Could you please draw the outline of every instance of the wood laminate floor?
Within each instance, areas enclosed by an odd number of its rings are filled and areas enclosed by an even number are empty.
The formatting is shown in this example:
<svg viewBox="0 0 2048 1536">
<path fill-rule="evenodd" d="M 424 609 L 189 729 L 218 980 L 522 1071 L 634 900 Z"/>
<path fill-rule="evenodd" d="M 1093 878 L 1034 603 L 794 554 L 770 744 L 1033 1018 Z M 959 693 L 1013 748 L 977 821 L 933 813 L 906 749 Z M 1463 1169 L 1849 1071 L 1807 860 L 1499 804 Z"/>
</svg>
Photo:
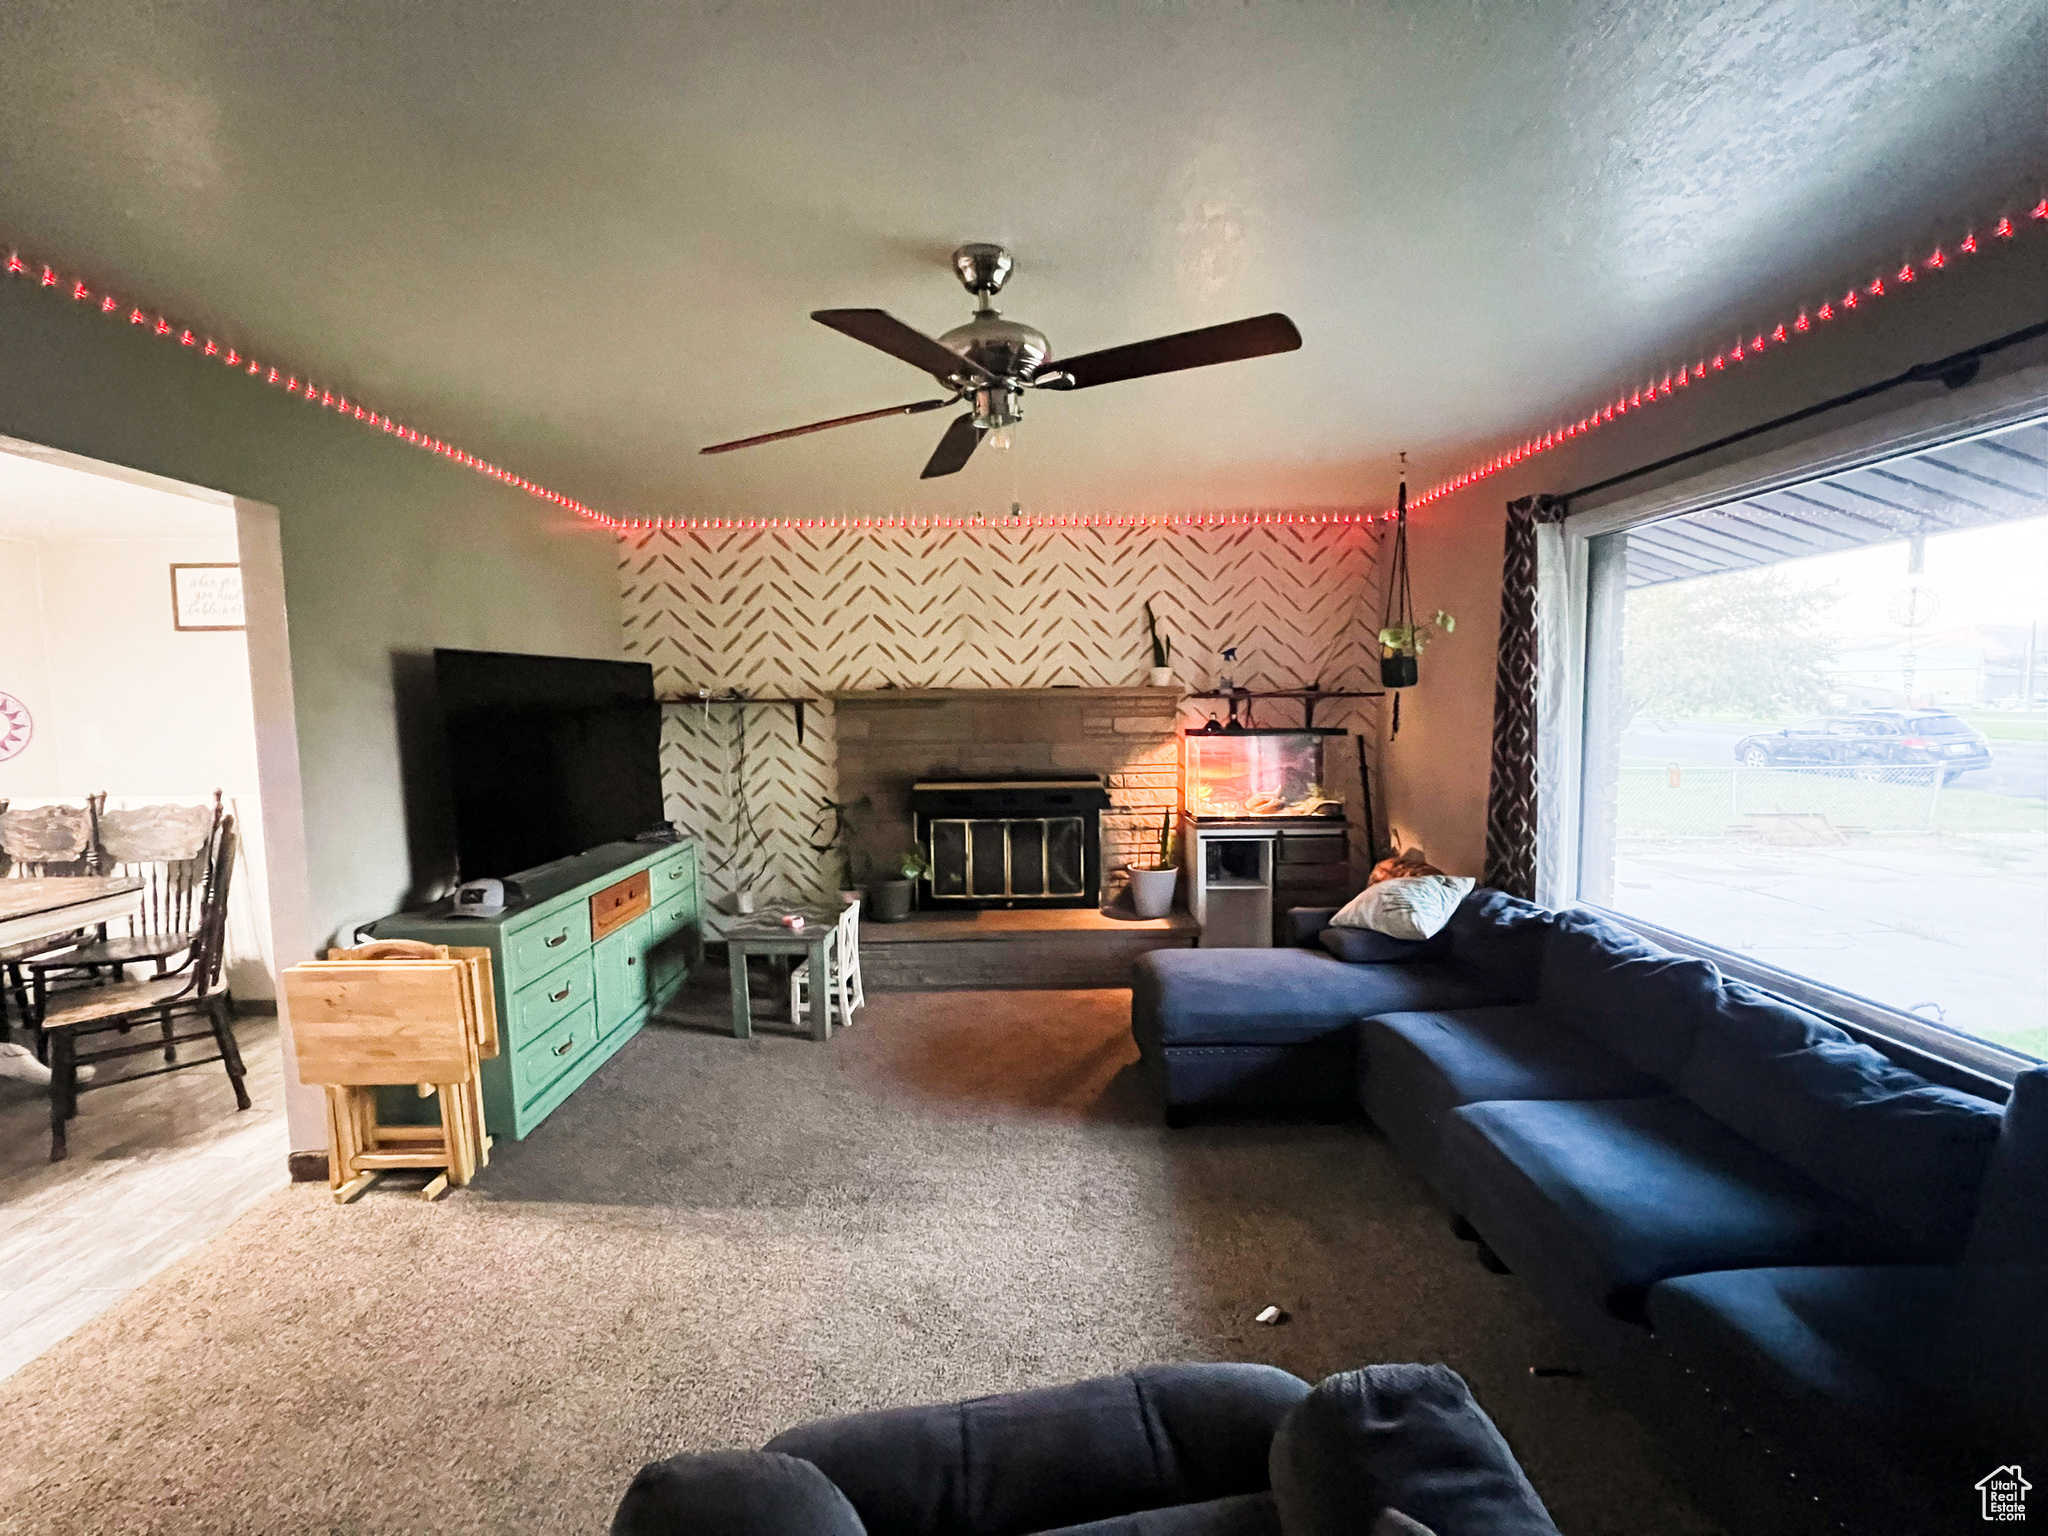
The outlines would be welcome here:
<svg viewBox="0 0 2048 1536">
<path fill-rule="evenodd" d="M 259 1199 L 287 1183 L 282 1071 L 275 1017 L 251 1016 L 236 1021 L 253 1107 L 238 1113 L 224 1068 L 217 1064 L 85 1092 L 68 1134 L 70 1157 L 50 1164 L 48 1102 L 45 1089 L 0 1078 L 0 1380 L 9 1376 L 157 1272 L 215 1236 Z M 113 1064 L 113 1073 L 162 1065 L 158 1057 L 146 1055 Z"/>
</svg>

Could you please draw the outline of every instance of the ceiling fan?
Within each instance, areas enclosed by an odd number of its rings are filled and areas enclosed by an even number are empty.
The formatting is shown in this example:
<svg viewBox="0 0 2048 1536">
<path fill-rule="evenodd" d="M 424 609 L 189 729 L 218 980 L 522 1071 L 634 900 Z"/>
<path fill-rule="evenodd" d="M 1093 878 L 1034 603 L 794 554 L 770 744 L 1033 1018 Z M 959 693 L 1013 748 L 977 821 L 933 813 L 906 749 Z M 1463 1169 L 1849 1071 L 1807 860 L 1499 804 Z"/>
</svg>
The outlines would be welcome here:
<svg viewBox="0 0 2048 1536">
<path fill-rule="evenodd" d="M 934 340 L 878 308 L 815 310 L 812 319 L 887 353 L 931 375 L 950 395 L 849 415 L 708 446 L 701 453 L 721 453 L 867 421 L 936 410 L 964 400 L 971 408 L 950 425 L 921 473 L 925 479 L 961 471 L 979 444 L 1008 449 L 1011 429 L 1021 418 L 1025 389 L 1068 390 L 1295 350 L 1302 345 L 1301 335 L 1286 314 L 1274 313 L 1055 360 L 1044 333 L 1001 315 L 992 302 L 1014 269 L 1011 255 L 1001 245 L 970 242 L 952 254 L 954 273 L 976 300 L 974 318 Z"/>
</svg>

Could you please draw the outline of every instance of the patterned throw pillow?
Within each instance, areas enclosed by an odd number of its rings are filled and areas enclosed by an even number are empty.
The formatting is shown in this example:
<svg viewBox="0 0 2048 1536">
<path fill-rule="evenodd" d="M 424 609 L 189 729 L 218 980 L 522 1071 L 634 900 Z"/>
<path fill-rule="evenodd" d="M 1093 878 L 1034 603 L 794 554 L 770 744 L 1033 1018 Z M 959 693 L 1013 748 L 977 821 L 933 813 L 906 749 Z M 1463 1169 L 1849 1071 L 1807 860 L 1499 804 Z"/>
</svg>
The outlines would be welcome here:
<svg viewBox="0 0 2048 1536">
<path fill-rule="evenodd" d="M 1428 875 L 1393 878 L 1368 887 L 1334 915 L 1331 926 L 1362 928 L 1396 938 L 1414 940 L 1430 939 L 1441 929 L 1476 883 L 1471 877 Z"/>
</svg>

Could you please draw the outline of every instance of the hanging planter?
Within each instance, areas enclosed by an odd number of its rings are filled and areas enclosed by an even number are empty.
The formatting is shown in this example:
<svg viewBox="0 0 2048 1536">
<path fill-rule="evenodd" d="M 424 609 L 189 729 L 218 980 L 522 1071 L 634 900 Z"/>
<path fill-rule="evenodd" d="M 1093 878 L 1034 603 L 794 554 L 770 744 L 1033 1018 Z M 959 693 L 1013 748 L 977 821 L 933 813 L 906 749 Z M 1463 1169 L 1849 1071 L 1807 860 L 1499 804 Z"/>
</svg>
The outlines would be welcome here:
<svg viewBox="0 0 2048 1536">
<path fill-rule="evenodd" d="M 1419 681 L 1419 658 L 1431 639 L 1454 632 L 1456 619 L 1442 609 L 1420 624 L 1416 620 L 1410 587 L 1405 476 L 1400 482 L 1394 536 L 1390 554 L 1386 606 L 1377 638 L 1381 647 L 1380 673 L 1383 687 L 1394 691 L 1416 686 Z M 1392 731 L 1398 733 L 1400 699 L 1397 691 L 1393 708 Z"/>
</svg>

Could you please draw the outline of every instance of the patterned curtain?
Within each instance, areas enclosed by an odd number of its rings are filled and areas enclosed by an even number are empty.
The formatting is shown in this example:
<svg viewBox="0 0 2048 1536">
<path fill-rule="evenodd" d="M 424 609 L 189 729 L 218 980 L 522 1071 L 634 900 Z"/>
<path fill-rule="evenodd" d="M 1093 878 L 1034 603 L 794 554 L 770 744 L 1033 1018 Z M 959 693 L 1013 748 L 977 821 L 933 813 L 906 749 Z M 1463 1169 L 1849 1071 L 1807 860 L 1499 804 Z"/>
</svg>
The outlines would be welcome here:
<svg viewBox="0 0 2048 1536">
<path fill-rule="evenodd" d="M 1487 825 L 1484 884 L 1526 899 L 1534 899 L 1536 880 L 1538 795 L 1537 721 L 1539 658 L 1537 619 L 1537 525 L 1561 522 L 1567 508 L 1560 498 L 1539 495 L 1508 503 Z"/>
</svg>

